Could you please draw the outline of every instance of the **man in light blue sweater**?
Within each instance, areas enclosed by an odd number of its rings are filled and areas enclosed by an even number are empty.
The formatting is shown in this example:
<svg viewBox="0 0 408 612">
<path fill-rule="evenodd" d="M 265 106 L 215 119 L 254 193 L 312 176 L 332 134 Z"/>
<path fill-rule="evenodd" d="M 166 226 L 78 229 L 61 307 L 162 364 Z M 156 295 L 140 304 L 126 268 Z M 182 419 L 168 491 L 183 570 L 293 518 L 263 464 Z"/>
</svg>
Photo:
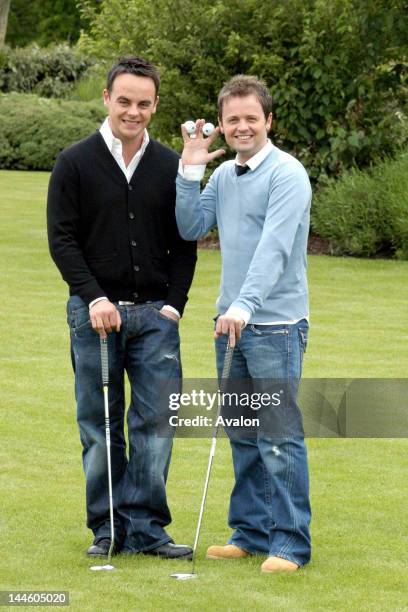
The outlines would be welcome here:
<svg viewBox="0 0 408 612">
<path fill-rule="evenodd" d="M 300 380 L 303 355 L 306 348 L 309 315 L 306 259 L 311 197 L 311 188 L 305 169 L 295 158 L 274 146 L 267 137 L 272 123 L 272 101 L 266 85 L 254 77 L 238 75 L 225 84 L 218 98 L 219 126 L 209 138 L 203 138 L 204 119 L 197 120 L 195 133 L 191 139 L 182 125 L 184 148 L 177 181 L 176 217 L 180 233 L 185 240 L 197 240 L 218 224 L 222 259 L 221 289 L 217 304 L 218 316 L 215 329 L 217 366 L 220 375 L 228 338 L 235 347 L 231 377 L 256 381 L 277 379 Z M 230 499 L 229 524 L 234 531 L 227 546 L 209 546 L 207 559 L 234 559 L 256 554 L 268 555 L 261 568 L 262 572 L 292 572 L 310 561 L 310 511 L 307 454 L 302 434 L 269 436 L 260 432 L 256 438 L 231 439 L 235 484 Z M 235 160 L 225 162 L 217 168 L 200 195 L 200 183 L 206 164 L 224 153 L 222 149 L 209 153 L 209 148 L 221 130 L 228 145 L 237 153 Z"/>
</svg>

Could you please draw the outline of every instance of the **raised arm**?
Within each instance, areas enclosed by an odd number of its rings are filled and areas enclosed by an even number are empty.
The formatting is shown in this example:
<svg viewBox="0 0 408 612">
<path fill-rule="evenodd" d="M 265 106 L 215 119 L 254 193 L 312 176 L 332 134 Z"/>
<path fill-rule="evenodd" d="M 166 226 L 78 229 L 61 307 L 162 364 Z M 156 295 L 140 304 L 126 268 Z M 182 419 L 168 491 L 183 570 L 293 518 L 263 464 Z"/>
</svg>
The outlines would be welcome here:
<svg viewBox="0 0 408 612">
<path fill-rule="evenodd" d="M 196 123 L 196 134 L 191 139 L 184 125 L 181 126 L 184 145 L 179 171 L 176 182 L 177 193 L 176 206 L 176 219 L 180 234 L 186 240 L 196 240 L 204 236 L 216 223 L 216 176 L 214 173 L 200 196 L 200 181 L 204 174 L 206 163 L 226 153 L 222 148 L 210 153 L 209 148 L 218 136 L 219 128 L 215 129 L 209 137 L 205 138 L 202 130 L 205 120 L 200 118 Z"/>
</svg>

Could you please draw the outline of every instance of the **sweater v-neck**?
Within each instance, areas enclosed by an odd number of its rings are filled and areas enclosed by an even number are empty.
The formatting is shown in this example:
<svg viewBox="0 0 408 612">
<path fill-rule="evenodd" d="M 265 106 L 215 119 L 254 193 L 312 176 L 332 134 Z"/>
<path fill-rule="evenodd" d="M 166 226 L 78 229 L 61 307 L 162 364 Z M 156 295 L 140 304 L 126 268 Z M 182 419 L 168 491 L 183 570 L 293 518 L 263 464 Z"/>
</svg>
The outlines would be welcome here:
<svg viewBox="0 0 408 612">
<path fill-rule="evenodd" d="M 126 176 L 109 150 L 99 130 L 96 131 L 97 137 L 102 153 L 102 163 L 106 162 L 107 169 L 110 173 L 113 169 L 114 176 L 120 177 L 122 183 L 126 183 L 126 186 L 130 185 L 135 186 L 137 180 L 144 170 L 144 168 L 149 162 L 149 158 L 151 154 L 153 143 L 151 138 L 144 153 L 130 179 L 129 184 Z"/>
</svg>

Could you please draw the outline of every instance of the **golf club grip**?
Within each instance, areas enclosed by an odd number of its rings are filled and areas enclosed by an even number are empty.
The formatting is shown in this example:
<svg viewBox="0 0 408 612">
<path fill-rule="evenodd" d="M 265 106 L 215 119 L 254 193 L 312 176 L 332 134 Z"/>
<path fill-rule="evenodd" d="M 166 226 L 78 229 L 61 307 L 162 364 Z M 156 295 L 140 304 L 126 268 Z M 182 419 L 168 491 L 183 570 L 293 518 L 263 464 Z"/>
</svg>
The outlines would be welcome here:
<svg viewBox="0 0 408 612">
<path fill-rule="evenodd" d="M 102 382 L 105 387 L 109 384 L 109 372 L 108 351 L 107 338 L 102 338 L 101 336 L 100 341 L 101 367 L 102 373 Z"/>
<path fill-rule="evenodd" d="M 231 369 L 234 351 L 234 347 L 230 346 L 229 339 L 224 357 L 223 367 L 219 384 L 219 391 L 222 397 L 225 392 L 227 387 Z M 217 411 L 215 418 L 215 423 L 213 437 L 218 438 L 218 420 L 220 416 L 222 409 L 222 401 L 219 401 Z"/>
<path fill-rule="evenodd" d="M 234 350 L 234 348 L 230 346 L 229 342 L 228 342 L 225 353 L 220 385 L 221 387 L 220 391 L 223 391 L 228 380 L 229 379 L 232 362 Z"/>
</svg>

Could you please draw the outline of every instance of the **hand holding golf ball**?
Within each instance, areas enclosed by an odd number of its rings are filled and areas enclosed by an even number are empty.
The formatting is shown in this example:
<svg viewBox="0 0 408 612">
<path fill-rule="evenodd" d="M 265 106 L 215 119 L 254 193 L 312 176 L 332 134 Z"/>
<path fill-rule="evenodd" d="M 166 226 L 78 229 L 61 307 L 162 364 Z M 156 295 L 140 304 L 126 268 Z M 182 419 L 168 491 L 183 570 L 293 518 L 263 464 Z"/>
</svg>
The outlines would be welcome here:
<svg viewBox="0 0 408 612">
<path fill-rule="evenodd" d="M 189 120 L 184 123 L 184 127 L 185 127 L 187 132 L 191 138 L 195 138 L 196 134 L 195 135 L 196 129 L 196 124 L 193 120 Z M 211 123 L 205 123 L 203 127 L 202 126 L 202 131 L 205 136 L 210 136 L 213 132 L 215 128 L 215 126 Z"/>
<path fill-rule="evenodd" d="M 191 120 L 185 122 L 181 127 L 184 143 L 184 147 L 182 155 L 182 160 L 183 166 L 188 165 L 205 165 L 210 161 L 226 153 L 222 148 L 210 153 L 209 148 L 218 136 L 220 130 L 211 123 L 207 122 L 203 119 L 199 119 L 195 122 Z"/>
</svg>

